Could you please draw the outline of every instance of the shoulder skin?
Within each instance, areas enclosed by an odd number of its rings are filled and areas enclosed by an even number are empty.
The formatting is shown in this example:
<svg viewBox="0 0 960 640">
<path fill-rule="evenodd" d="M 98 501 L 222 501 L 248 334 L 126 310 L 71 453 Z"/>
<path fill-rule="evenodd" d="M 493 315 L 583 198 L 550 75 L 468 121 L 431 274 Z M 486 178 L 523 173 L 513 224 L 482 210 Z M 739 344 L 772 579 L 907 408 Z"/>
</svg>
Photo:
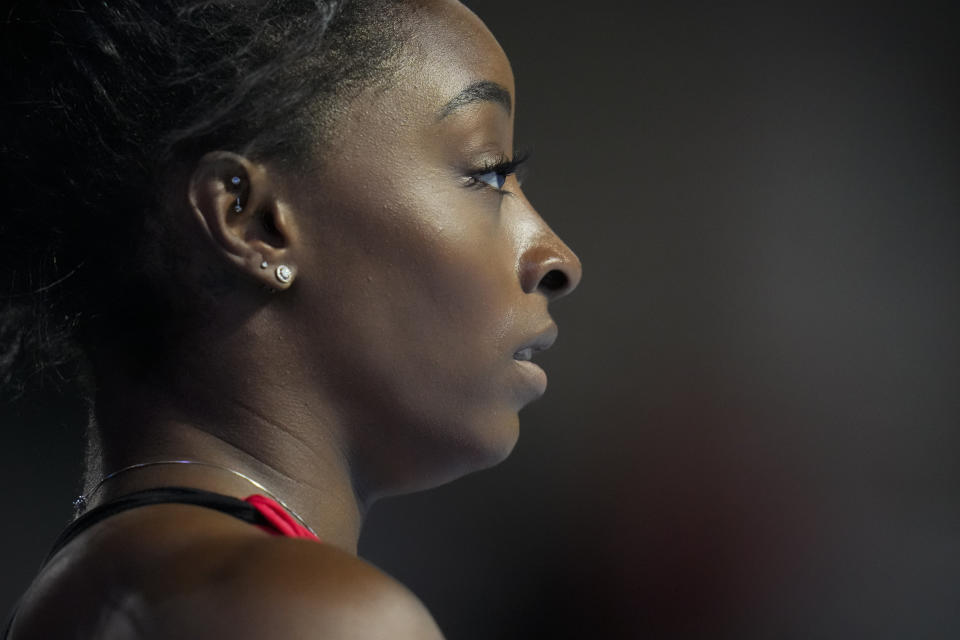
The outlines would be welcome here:
<svg viewBox="0 0 960 640">
<path fill-rule="evenodd" d="M 441 632 L 421 601 L 400 583 L 364 561 L 330 545 L 271 536 L 241 522 L 203 509 L 180 505 L 159 505 L 121 514 L 87 531 L 59 554 L 29 590 L 18 613 L 11 640 L 58 639 L 137 640 L 229 638 L 233 640 L 272 638 L 314 640 L 444 640 Z"/>
</svg>

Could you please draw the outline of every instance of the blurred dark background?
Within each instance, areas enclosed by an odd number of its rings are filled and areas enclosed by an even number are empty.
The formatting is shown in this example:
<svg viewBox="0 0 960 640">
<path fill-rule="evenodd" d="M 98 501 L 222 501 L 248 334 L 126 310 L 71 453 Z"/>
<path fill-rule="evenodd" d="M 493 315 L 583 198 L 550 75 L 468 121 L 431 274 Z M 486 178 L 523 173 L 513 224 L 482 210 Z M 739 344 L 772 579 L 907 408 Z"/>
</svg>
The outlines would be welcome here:
<svg viewBox="0 0 960 640">
<path fill-rule="evenodd" d="M 960 130 L 960 5 L 954 2 L 869 3 L 669 2 L 589 4 L 546 0 L 468 2 L 487 22 L 512 59 L 518 79 L 518 146 L 534 150 L 527 194 L 584 261 L 586 277 L 577 293 L 555 305 L 561 341 L 541 359 L 552 378 L 547 396 L 524 411 L 519 447 L 505 464 L 430 492 L 383 502 L 372 511 L 360 552 L 410 586 L 429 606 L 451 640 L 531 638 L 960 638 Z M 53 397 L 2 409 L 3 567 L 0 573 L 0 608 L 13 604 L 68 516 L 81 465 L 80 429 L 66 399 Z"/>
</svg>

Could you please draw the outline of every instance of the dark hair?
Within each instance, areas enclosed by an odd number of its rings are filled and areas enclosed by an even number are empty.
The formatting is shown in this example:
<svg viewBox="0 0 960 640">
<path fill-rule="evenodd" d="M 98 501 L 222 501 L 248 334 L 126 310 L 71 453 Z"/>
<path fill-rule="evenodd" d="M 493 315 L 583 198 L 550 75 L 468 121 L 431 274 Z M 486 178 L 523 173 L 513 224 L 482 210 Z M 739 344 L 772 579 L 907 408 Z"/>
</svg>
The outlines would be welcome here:
<svg viewBox="0 0 960 640">
<path fill-rule="evenodd" d="M 6 97 L 2 99 L 2 210 L 0 214 L 0 383 L 8 395 L 29 383 L 76 377 L 85 354 L 104 334 L 163 311 L 163 298 L 150 286 L 151 274 L 164 271 L 163 252 L 155 249 L 164 236 L 161 192 L 168 170 L 214 149 L 233 151 L 258 159 L 278 159 L 291 168 L 320 156 L 338 101 L 379 78 L 389 78 L 389 62 L 402 45 L 399 0 L 216 0 L 185 2 L 155 0 L 24 2 L 7 9 L 2 19 L 2 80 Z"/>
</svg>

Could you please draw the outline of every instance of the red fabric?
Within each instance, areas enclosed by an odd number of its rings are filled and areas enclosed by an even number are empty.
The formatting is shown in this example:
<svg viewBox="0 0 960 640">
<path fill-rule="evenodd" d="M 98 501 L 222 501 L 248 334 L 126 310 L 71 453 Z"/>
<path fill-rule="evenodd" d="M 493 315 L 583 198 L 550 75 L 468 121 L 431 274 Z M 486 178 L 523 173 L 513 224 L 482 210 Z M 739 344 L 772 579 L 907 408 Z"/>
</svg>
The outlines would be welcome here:
<svg viewBox="0 0 960 640">
<path fill-rule="evenodd" d="M 286 537 L 308 539 L 320 542 L 318 537 L 292 517 L 293 516 L 274 500 L 262 495 L 256 494 L 245 498 L 245 502 L 249 503 L 261 513 L 269 523 L 270 527 L 260 527 L 269 533 Z"/>
</svg>

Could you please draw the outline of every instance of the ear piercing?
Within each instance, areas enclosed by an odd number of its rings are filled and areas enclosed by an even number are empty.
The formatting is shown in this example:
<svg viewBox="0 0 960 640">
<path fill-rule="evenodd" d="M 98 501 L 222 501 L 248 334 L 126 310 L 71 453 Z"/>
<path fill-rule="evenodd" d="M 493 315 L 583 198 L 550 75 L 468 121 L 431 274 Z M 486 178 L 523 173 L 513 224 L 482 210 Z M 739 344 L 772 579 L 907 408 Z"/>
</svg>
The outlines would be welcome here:
<svg viewBox="0 0 960 640">
<path fill-rule="evenodd" d="M 278 281 L 285 284 L 289 283 L 292 280 L 293 276 L 292 270 L 287 266 L 282 264 L 277 267 L 275 271 L 275 275 Z"/>
<path fill-rule="evenodd" d="M 238 194 L 236 203 L 234 207 L 235 212 L 239 213 L 243 211 L 243 208 L 240 202 L 240 197 Z M 241 178 L 238 176 L 233 176 L 231 179 L 231 183 L 235 186 L 239 186 L 241 182 Z"/>
<path fill-rule="evenodd" d="M 292 270 L 287 265 L 281 264 L 275 268 L 275 276 L 279 282 L 286 284 L 292 281 L 293 277 Z M 260 269 L 267 269 L 269 265 L 265 259 L 260 264 Z"/>
</svg>

